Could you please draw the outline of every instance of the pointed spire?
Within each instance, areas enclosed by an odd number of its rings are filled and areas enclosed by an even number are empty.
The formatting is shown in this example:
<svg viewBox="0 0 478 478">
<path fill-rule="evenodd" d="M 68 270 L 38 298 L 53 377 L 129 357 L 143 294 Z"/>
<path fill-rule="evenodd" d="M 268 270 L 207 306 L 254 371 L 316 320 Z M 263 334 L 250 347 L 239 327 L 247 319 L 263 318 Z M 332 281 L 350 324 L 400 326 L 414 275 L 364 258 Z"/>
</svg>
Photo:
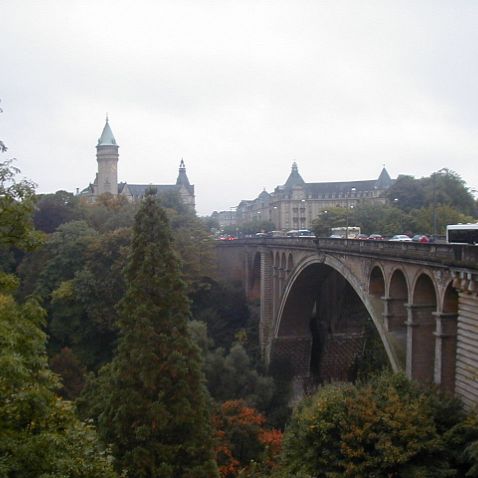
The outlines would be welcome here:
<svg viewBox="0 0 478 478">
<path fill-rule="evenodd" d="M 112 132 L 112 131 L 109 125 L 109 120 L 108 115 L 107 113 L 106 118 L 105 125 L 102 132 L 101 137 L 99 138 L 97 146 L 117 146 L 117 144 Z"/>
<path fill-rule="evenodd" d="M 179 172 L 176 184 L 181 185 L 190 186 L 189 180 L 186 173 L 186 169 L 185 164 L 183 158 L 181 158 L 179 169 Z"/>
</svg>

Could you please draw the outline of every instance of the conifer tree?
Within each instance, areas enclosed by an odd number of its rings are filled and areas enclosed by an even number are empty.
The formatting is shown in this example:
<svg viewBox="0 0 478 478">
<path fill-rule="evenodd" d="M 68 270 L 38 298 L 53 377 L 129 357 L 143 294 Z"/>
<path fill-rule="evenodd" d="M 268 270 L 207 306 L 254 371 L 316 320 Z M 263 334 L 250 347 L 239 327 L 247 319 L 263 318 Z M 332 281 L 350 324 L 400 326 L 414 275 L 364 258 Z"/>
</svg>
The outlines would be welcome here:
<svg viewBox="0 0 478 478">
<path fill-rule="evenodd" d="M 128 470 L 128 477 L 137 478 L 155 477 L 166 478 L 174 477 L 209 478 L 217 476 L 217 467 L 213 457 L 212 430 L 209 413 L 208 398 L 201 369 L 200 352 L 189 335 L 187 326 L 189 306 L 180 272 L 178 260 L 172 246 L 171 234 L 166 215 L 151 191 L 143 201 L 135 219 L 131 253 L 126 271 L 127 292 L 119 305 L 120 317 L 119 322 L 120 334 L 117 352 L 110 366 L 110 379 L 104 409 L 99 418 L 99 425 L 106 441 L 112 444 L 119 468 Z"/>
</svg>

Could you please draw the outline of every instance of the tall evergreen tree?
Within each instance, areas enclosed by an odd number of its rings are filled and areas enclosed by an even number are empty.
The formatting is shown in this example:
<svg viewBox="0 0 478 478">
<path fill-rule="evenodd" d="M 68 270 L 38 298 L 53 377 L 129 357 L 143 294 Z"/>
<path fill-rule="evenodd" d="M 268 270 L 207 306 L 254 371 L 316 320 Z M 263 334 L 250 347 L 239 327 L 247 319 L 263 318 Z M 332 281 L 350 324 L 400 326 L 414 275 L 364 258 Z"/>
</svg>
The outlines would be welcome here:
<svg viewBox="0 0 478 478">
<path fill-rule="evenodd" d="M 171 478 L 187 477 L 208 478 L 217 476 L 217 467 L 213 457 L 212 435 L 207 394 L 201 369 L 200 352 L 189 335 L 187 326 L 189 307 L 184 284 L 180 276 L 179 262 L 173 249 L 170 228 L 165 213 L 151 192 L 144 200 L 136 216 L 131 253 L 126 271 L 127 292 L 120 304 L 120 335 L 117 352 L 110 366 L 110 379 L 104 409 L 99 418 L 99 425 L 106 441 L 112 443 L 119 469 L 127 468 L 129 477 L 140 478 L 152 477 Z"/>
</svg>

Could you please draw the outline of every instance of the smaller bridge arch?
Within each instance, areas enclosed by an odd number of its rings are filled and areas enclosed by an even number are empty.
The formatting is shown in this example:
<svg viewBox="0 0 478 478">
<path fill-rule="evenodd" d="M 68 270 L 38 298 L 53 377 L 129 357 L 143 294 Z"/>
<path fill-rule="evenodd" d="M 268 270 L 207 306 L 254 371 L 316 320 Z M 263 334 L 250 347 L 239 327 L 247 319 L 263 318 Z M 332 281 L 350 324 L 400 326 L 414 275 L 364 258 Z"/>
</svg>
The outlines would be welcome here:
<svg viewBox="0 0 478 478">
<path fill-rule="evenodd" d="M 385 276 L 384 272 L 382 268 L 378 263 L 372 269 L 370 275 L 369 283 L 369 287 L 368 291 L 370 295 L 379 298 L 383 297 L 385 294 Z"/>
<path fill-rule="evenodd" d="M 407 361 L 406 365 L 407 373 L 411 378 L 424 382 L 432 383 L 434 374 L 435 342 L 435 315 L 437 311 L 437 292 L 432 277 L 425 272 L 421 272 L 416 278 L 412 286 L 412 297 L 410 303 L 406 305 L 408 309 L 407 330 Z"/>
<path fill-rule="evenodd" d="M 383 269 L 380 264 L 375 264 L 372 268 L 369 279 L 368 293 L 370 297 L 370 299 L 373 303 L 373 307 L 376 311 L 378 316 L 384 317 L 384 304 L 383 299 L 385 295 L 386 286 L 385 279 L 385 275 Z"/>
</svg>

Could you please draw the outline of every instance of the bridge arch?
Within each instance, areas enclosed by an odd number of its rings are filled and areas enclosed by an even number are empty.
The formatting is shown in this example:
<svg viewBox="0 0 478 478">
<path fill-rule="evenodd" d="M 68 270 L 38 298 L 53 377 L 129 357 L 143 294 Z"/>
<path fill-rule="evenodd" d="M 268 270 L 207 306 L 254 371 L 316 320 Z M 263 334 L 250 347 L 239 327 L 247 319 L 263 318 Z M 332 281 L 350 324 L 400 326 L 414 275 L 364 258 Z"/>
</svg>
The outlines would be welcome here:
<svg viewBox="0 0 478 478">
<path fill-rule="evenodd" d="M 384 327 L 390 338 L 390 341 L 394 348 L 397 359 L 399 361 L 401 369 L 406 370 L 406 355 L 405 351 L 406 347 L 407 329 L 406 323 L 408 318 L 408 311 L 407 306 L 409 302 L 409 284 L 406 276 L 401 267 L 394 267 L 390 272 L 388 284 L 386 284 L 386 292 L 384 300 Z"/>
<path fill-rule="evenodd" d="M 381 297 L 385 295 L 385 274 L 383 269 L 380 264 L 375 264 L 372 268 L 369 278 L 369 294 L 377 297 Z"/>
<path fill-rule="evenodd" d="M 445 313 L 452 314 L 458 314 L 458 308 L 459 296 L 457 290 L 453 287 L 452 280 L 449 280 L 444 293 L 443 300 L 440 304 L 440 310 Z"/>
<path fill-rule="evenodd" d="M 320 320 L 312 321 L 313 315 L 320 316 L 320 301 L 325 299 L 319 297 L 324 288 L 330 288 L 325 295 L 332 293 L 329 306 L 342 294 L 333 291 L 335 282 L 341 291 L 345 291 L 341 298 L 354 296 L 373 323 L 375 329 L 379 335 L 392 369 L 399 370 L 400 366 L 394 349 L 389 342 L 389 338 L 383 325 L 383 308 L 377 305 L 376 296 L 385 292 L 385 280 L 382 268 L 378 266 L 372 269 L 372 288 L 376 293 L 375 297 L 368 295 L 370 284 L 363 284 L 355 274 L 339 260 L 332 256 L 320 257 L 316 255 L 301 259 L 292 270 L 286 283 L 280 304 L 277 311 L 273 337 L 280 345 L 289 340 L 292 344 L 296 340 L 295 347 L 302 359 L 313 364 L 313 355 L 315 349 L 313 323 L 317 323 L 318 328 L 324 327 Z M 327 326 L 329 330 L 314 330 L 318 333 L 331 333 L 343 340 L 349 339 L 358 341 L 359 332 L 352 318 L 347 326 L 350 333 L 346 334 L 342 333 L 341 326 L 337 326 L 332 317 Z M 304 370 L 311 364 L 307 363 L 307 367 L 302 363 L 302 373 L 308 374 L 310 370 Z M 273 349 L 271 359 L 275 358 Z M 289 350 L 295 346 L 290 345 Z"/>
<path fill-rule="evenodd" d="M 396 267 L 392 269 L 390 275 L 390 279 L 388 285 L 388 294 L 390 297 L 403 300 L 408 304 L 409 298 L 409 285 L 406 274 L 404 272 L 401 267 Z"/>
<path fill-rule="evenodd" d="M 384 303 L 383 298 L 385 295 L 385 291 L 386 287 L 384 270 L 380 264 L 375 264 L 372 268 L 369 276 L 368 293 L 370 296 L 371 301 L 373 301 L 374 305 L 374 309 L 376 310 L 379 317 L 383 317 L 384 311 Z"/>
<path fill-rule="evenodd" d="M 432 304 L 437 308 L 437 292 L 434 279 L 429 273 L 423 271 L 416 275 L 411 285 L 412 295 L 410 303 L 414 304 Z"/>
</svg>

